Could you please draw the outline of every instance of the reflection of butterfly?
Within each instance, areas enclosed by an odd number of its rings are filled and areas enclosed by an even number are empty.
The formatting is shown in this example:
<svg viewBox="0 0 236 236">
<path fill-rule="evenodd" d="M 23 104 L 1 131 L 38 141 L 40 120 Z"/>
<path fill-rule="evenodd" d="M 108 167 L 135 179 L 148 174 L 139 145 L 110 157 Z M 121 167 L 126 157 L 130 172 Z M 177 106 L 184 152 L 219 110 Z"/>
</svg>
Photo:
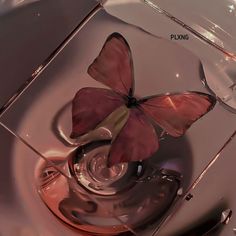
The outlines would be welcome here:
<svg viewBox="0 0 236 236">
<path fill-rule="evenodd" d="M 93 129 L 117 108 L 125 104 L 130 110 L 130 114 L 127 122 L 118 135 L 111 148 L 109 162 L 110 166 L 121 162 L 143 160 L 151 156 L 159 148 L 158 139 L 155 130 L 150 120 L 155 122 L 170 135 L 176 137 L 183 135 L 192 123 L 208 112 L 214 106 L 216 101 L 214 97 L 210 95 L 198 92 L 189 92 L 161 95 L 156 95 L 139 99 L 134 96 L 134 85 L 132 55 L 128 44 L 122 35 L 113 32 L 106 41 L 99 55 L 88 68 L 88 74 L 96 80 L 111 88 L 112 90 L 100 88 L 82 88 L 76 95 L 73 101 L 72 116 L 73 114 L 73 131 L 70 137 L 75 138 Z"/>
</svg>

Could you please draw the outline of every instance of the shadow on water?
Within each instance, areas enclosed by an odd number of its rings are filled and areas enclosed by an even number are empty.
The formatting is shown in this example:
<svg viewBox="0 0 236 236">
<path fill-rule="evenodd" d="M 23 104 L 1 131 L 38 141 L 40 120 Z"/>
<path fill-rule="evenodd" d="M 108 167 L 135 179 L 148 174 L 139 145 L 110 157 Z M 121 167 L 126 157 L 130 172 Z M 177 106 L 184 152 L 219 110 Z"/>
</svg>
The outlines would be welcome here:
<svg viewBox="0 0 236 236">
<path fill-rule="evenodd" d="M 162 168 L 174 170 L 178 172 L 183 176 L 183 180 L 182 185 L 184 190 L 186 190 L 191 183 L 193 167 L 193 159 L 192 155 L 191 146 L 186 135 L 183 136 L 178 138 L 175 138 L 170 136 L 166 136 L 163 140 L 160 140 L 160 146 L 157 152 L 151 158 L 152 163 L 155 165 L 159 166 Z"/>
</svg>

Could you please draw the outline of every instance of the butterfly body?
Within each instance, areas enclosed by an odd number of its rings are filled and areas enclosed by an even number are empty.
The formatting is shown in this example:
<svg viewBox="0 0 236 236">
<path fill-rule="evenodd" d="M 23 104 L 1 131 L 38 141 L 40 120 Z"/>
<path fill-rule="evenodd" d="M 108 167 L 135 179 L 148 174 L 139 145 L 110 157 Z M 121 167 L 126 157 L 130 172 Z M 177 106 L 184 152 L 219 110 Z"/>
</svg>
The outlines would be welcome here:
<svg viewBox="0 0 236 236">
<path fill-rule="evenodd" d="M 121 106 L 125 105 L 130 110 L 128 120 L 117 136 L 115 141 L 113 141 L 110 153 L 109 164 L 112 165 L 122 162 L 134 161 L 147 159 L 157 151 L 159 147 L 159 139 L 153 126 L 153 122 L 160 126 L 165 132 L 174 137 L 178 137 L 184 134 L 191 125 L 214 107 L 216 100 L 212 95 L 198 92 L 188 92 L 159 95 L 155 95 L 142 98 L 138 98 L 134 96 L 134 81 L 133 64 L 131 51 L 128 43 L 122 35 L 118 33 L 113 33 L 107 39 L 99 55 L 88 68 L 88 74 L 94 79 L 112 89 L 86 88 L 81 89 L 76 95 L 73 101 L 72 112 L 72 118 L 73 124 L 72 137 L 75 138 L 93 129 L 114 111 Z M 91 101 L 96 100 L 96 103 Z"/>
<path fill-rule="evenodd" d="M 128 95 L 127 100 L 128 100 L 126 104 L 126 105 L 128 108 L 137 107 L 139 104 L 138 100 L 134 97 L 132 95 L 131 97 L 129 96 Z"/>
</svg>

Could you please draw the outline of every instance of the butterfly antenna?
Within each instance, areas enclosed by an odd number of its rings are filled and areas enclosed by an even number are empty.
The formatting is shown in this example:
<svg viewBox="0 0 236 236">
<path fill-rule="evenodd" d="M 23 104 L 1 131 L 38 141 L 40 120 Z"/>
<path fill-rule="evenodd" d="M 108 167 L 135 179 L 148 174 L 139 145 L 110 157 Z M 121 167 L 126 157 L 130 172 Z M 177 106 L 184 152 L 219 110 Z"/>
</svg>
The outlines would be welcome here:
<svg viewBox="0 0 236 236">
<path fill-rule="evenodd" d="M 129 91 L 128 96 L 131 97 L 133 96 L 133 88 L 130 88 Z"/>
</svg>

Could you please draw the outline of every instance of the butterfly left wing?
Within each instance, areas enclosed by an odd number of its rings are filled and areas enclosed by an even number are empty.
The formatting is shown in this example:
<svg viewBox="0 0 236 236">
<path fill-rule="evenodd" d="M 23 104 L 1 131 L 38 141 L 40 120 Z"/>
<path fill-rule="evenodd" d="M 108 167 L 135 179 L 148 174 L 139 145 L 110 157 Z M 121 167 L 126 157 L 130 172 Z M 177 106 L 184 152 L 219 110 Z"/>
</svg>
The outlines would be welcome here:
<svg viewBox="0 0 236 236">
<path fill-rule="evenodd" d="M 109 87 L 114 91 L 121 95 L 132 96 L 134 88 L 133 67 L 132 57 L 130 48 L 126 40 L 121 34 L 117 33 L 112 33 L 107 39 L 99 55 L 88 68 L 88 73 L 91 77 Z"/>
<path fill-rule="evenodd" d="M 72 129 L 71 138 L 76 138 L 92 130 L 100 123 L 111 113 L 116 109 L 124 104 L 124 101 L 121 96 L 108 89 L 87 87 L 79 90 L 75 96 L 72 103 Z"/>
<path fill-rule="evenodd" d="M 161 127 L 170 135 L 176 137 L 183 135 L 188 128 L 197 120 L 204 115 L 214 107 L 216 100 L 213 96 L 204 93 L 196 92 L 185 92 L 183 93 L 170 94 L 164 95 L 160 95 L 144 98 L 139 101 L 139 107 L 144 113 L 150 117 Z"/>
</svg>

